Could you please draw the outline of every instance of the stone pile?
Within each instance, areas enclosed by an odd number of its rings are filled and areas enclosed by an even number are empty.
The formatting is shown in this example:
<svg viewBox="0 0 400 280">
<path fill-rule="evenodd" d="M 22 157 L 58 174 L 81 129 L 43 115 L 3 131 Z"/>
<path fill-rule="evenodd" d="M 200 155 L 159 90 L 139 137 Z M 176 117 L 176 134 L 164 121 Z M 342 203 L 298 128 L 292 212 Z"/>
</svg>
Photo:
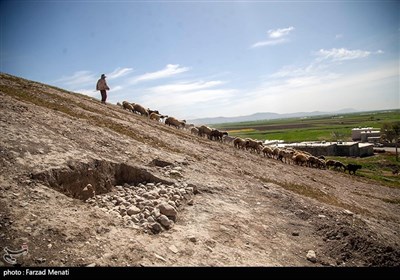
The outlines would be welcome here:
<svg viewBox="0 0 400 280">
<path fill-rule="evenodd" d="M 115 186 L 115 190 L 109 193 L 95 196 L 86 200 L 86 202 L 114 216 L 123 220 L 126 226 L 138 226 L 142 228 L 146 231 L 150 230 L 153 233 L 159 233 L 165 230 L 172 228 L 177 219 L 178 213 L 186 204 L 193 205 L 193 197 L 197 192 L 196 186 L 183 182 L 179 182 L 171 185 L 167 185 L 162 183 L 151 183 L 134 185 L 124 184 L 124 186 Z"/>
</svg>

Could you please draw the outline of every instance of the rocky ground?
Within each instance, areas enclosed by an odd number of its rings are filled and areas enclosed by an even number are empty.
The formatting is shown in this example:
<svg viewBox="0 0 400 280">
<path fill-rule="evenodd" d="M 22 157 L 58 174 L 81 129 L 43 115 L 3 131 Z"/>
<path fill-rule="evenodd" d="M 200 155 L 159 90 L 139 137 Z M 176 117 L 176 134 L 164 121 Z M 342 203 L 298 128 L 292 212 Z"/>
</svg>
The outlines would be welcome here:
<svg viewBox="0 0 400 280">
<path fill-rule="evenodd" d="M 390 188 L 365 179 L 336 171 L 294 166 L 236 149 L 232 146 L 191 135 L 189 131 L 176 129 L 129 112 L 115 105 L 104 105 L 92 98 L 7 75 L 0 74 L 0 210 L 0 249 L 19 250 L 24 243 L 29 253 L 14 257 L 18 265 L 29 266 L 400 266 L 400 240 L 399 233 L 400 211 L 400 188 Z M 0 266 L 11 266 L 2 256 Z"/>
</svg>

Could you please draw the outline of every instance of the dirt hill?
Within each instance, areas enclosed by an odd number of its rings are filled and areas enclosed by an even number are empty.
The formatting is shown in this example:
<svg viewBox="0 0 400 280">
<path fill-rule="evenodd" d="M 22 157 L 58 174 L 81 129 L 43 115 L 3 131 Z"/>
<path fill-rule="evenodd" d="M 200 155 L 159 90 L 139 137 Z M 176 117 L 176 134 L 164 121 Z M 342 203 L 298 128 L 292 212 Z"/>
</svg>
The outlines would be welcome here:
<svg viewBox="0 0 400 280">
<path fill-rule="evenodd" d="M 400 211 L 400 188 L 390 188 L 342 172 L 290 165 L 241 150 L 229 145 L 191 135 L 189 131 L 167 126 L 110 104 L 104 105 L 93 98 L 4 74 L 0 74 L 0 169 L 0 248 L 19 250 L 24 243 L 28 246 L 28 254 L 14 257 L 22 266 L 366 266 L 400 266 L 400 240 L 399 233 Z M 3 257 L 1 265 L 12 266 Z"/>
</svg>

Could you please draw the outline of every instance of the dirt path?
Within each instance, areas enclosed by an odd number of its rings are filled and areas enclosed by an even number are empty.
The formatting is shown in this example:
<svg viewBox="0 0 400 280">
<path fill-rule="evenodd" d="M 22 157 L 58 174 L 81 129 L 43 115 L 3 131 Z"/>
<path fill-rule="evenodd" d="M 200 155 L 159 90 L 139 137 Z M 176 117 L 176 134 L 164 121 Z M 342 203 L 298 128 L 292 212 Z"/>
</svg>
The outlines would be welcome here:
<svg viewBox="0 0 400 280">
<path fill-rule="evenodd" d="M 400 188 L 389 188 L 370 181 L 334 171 L 294 166 L 244 151 L 239 151 L 228 145 L 193 136 L 189 131 L 175 129 L 131 113 L 113 105 L 105 106 L 91 98 L 2 74 L 0 78 L 0 127 L 2 132 L 0 136 L 0 248 L 19 248 L 25 242 L 29 248 L 29 254 L 17 258 L 19 263 L 26 266 L 307 266 L 398 266 L 400 262 L 400 239 L 399 234 L 400 208 L 399 204 Z M 161 214 L 157 212 L 163 202 L 173 204 L 178 213 L 166 214 L 167 222 L 176 219 L 170 229 L 163 227 L 161 232 L 155 234 Z M 95 188 L 97 200 L 92 204 L 73 197 L 82 196 L 89 182 Z M 11 265 L 2 260 L 0 265 Z"/>
</svg>

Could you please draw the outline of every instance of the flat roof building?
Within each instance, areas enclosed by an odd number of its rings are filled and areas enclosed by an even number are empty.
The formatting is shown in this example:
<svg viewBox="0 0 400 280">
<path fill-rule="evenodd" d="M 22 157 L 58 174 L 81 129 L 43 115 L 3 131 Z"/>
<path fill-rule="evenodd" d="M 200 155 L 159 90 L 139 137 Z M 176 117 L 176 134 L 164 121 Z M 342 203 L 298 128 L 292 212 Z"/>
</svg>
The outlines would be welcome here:
<svg viewBox="0 0 400 280">
<path fill-rule="evenodd" d="M 370 142 L 369 139 L 373 137 L 377 137 L 379 138 L 381 134 L 380 131 L 374 130 L 370 130 L 372 131 L 362 131 L 361 134 L 361 142 Z"/>
<path fill-rule="evenodd" d="M 290 147 L 307 152 L 315 156 L 341 156 L 358 157 L 373 156 L 373 145 L 368 143 L 348 142 L 339 142 L 305 142 L 286 144 L 279 144 L 278 147 Z"/>
<path fill-rule="evenodd" d="M 375 134 L 378 133 L 380 133 L 380 129 L 376 128 L 368 127 L 365 128 L 353 128 L 352 131 L 352 140 L 355 141 L 361 141 L 362 139 L 362 133 L 364 133 L 366 135 L 373 132 L 374 134 L 370 136 L 376 136 Z M 367 142 L 367 139 L 366 141 L 363 142 Z M 368 136 L 363 136 L 366 137 Z"/>
</svg>

